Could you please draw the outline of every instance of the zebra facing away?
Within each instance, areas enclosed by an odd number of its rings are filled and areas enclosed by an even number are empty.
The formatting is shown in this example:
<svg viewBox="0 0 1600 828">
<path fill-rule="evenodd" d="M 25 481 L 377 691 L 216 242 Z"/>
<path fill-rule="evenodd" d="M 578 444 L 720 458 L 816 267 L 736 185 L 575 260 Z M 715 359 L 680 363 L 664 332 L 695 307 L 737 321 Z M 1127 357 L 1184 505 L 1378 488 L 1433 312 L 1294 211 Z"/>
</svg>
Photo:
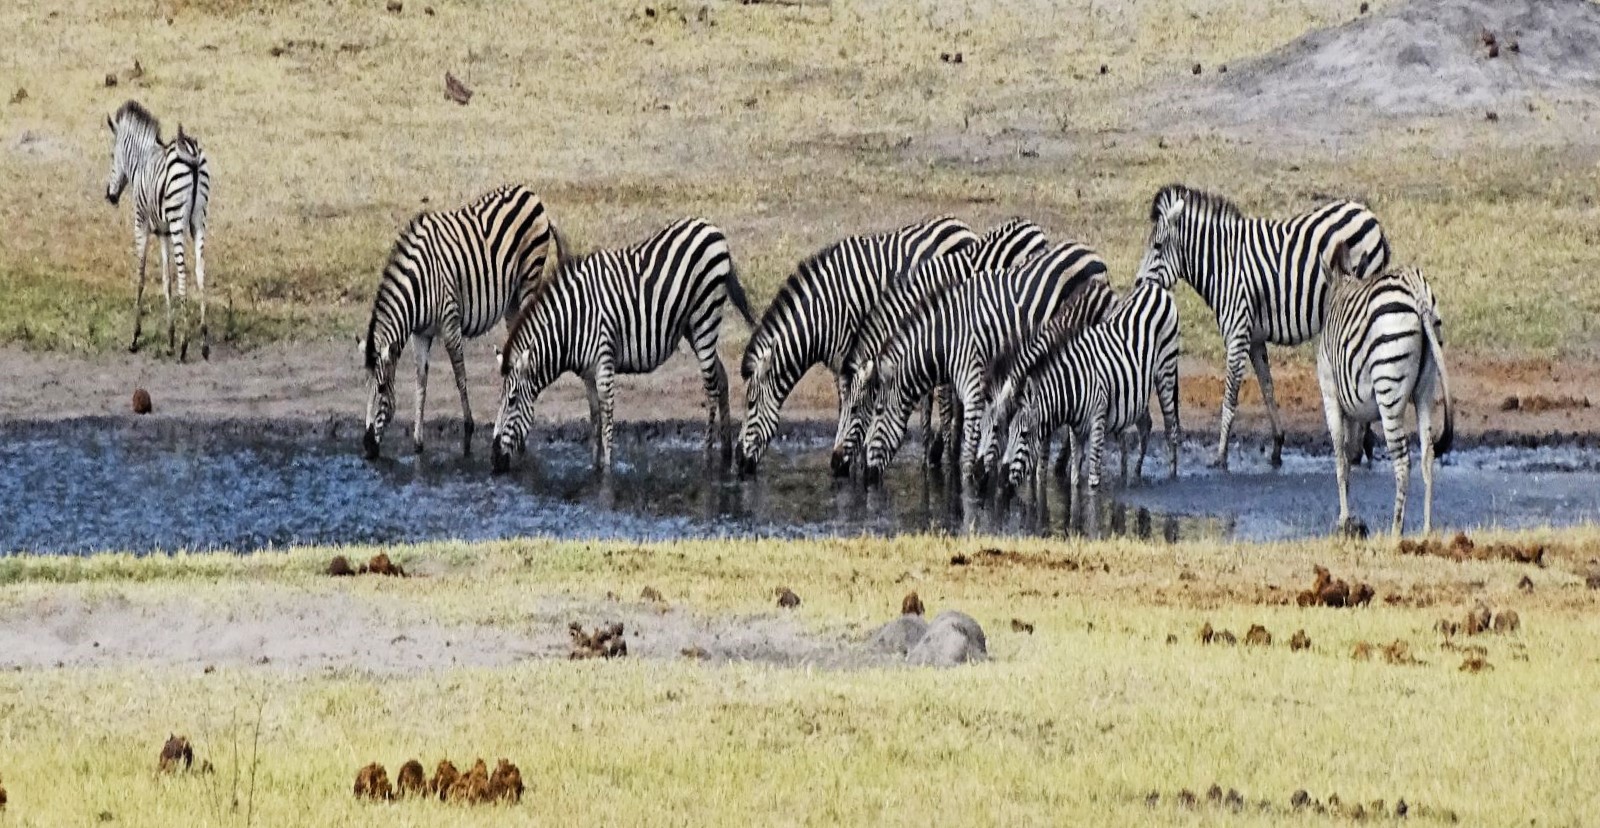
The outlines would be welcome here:
<svg viewBox="0 0 1600 828">
<path fill-rule="evenodd" d="M 1407 403 L 1414 406 L 1422 456 L 1421 465 L 1424 482 L 1424 534 L 1431 531 L 1435 456 L 1449 452 L 1453 439 L 1453 416 L 1441 345 L 1441 321 L 1433 294 L 1419 269 L 1409 268 L 1363 279 L 1354 277 L 1345 270 L 1336 277 L 1328 298 L 1327 321 L 1318 350 L 1317 373 L 1334 451 L 1340 505 L 1339 528 L 1346 533 L 1363 534 L 1365 526 L 1350 515 L 1348 475 L 1352 452 L 1358 452 L 1367 424 L 1380 421 L 1394 469 L 1396 490 L 1391 531 L 1397 536 L 1402 533 L 1410 471 L 1409 434 L 1404 416 Z M 1432 433 L 1434 392 L 1443 396 L 1443 423 L 1439 434 Z"/>
<path fill-rule="evenodd" d="M 708 405 L 707 454 L 720 436 L 724 466 L 732 456 L 728 377 L 717 351 L 723 304 L 729 300 L 751 326 L 756 324 L 722 231 L 702 219 L 690 218 L 676 221 L 642 243 L 625 249 L 601 251 L 562 263 L 556 276 L 531 297 L 513 326 L 501 354 L 502 396 L 493 439 L 493 467 L 496 472 L 509 470 L 511 449 L 523 447 L 537 396 L 560 375 L 572 371 L 587 384 L 597 468 L 609 471 L 613 441 L 614 376 L 651 372 L 667 360 L 685 337 L 699 362 Z"/>
<path fill-rule="evenodd" d="M 1106 264 L 1090 249 L 1074 242 L 1064 242 L 1010 270 L 981 273 L 939 296 L 934 303 L 907 320 L 879 358 L 876 377 L 876 409 L 868 432 L 864 478 L 869 487 L 881 483 L 883 470 L 900 445 L 910 413 L 915 402 L 941 384 L 949 384 L 963 418 L 959 457 L 962 481 L 974 480 L 979 424 L 986 408 L 985 380 L 990 362 L 1009 350 L 1021 346 L 1077 293 L 1093 280 L 1105 280 Z"/>
<path fill-rule="evenodd" d="M 1273 445 L 1269 462 L 1280 466 L 1284 435 L 1274 396 L 1266 345 L 1300 345 L 1317 335 L 1323 327 L 1330 255 L 1337 245 L 1348 249 L 1354 275 L 1365 278 L 1382 271 L 1389 261 L 1390 247 L 1377 217 L 1361 203 L 1337 200 L 1285 221 L 1248 217 L 1224 198 L 1180 185 L 1170 185 L 1157 192 L 1149 212 L 1152 226 L 1142 270 L 1148 270 L 1151 259 L 1162 261 L 1167 278 L 1187 281 L 1214 312 L 1225 343 L 1226 369 L 1215 466 L 1227 468 L 1229 438 L 1247 358 L 1253 366 L 1272 427 Z"/>
<path fill-rule="evenodd" d="M 462 453 L 469 453 L 474 426 L 465 374 L 463 340 L 484 335 L 502 318 L 509 329 L 518 310 L 561 254 L 562 241 L 538 196 L 522 185 L 509 185 L 492 190 L 474 201 L 450 211 L 424 212 L 411 219 L 394 244 L 378 286 L 366 334 L 357 341 L 371 388 L 362 445 L 368 459 L 376 458 L 394 409 L 396 368 L 407 338 L 413 342 L 417 381 L 413 436 L 415 451 L 422 452 L 429 355 L 435 338 L 442 338 L 448 352 L 463 413 Z"/>
<path fill-rule="evenodd" d="M 1103 322 L 1053 348 L 1025 372 L 1015 376 L 1016 413 L 1010 419 L 1002 463 L 1009 486 L 1020 487 L 1031 471 L 1040 472 L 1051 432 L 1064 426 L 1068 433 L 1071 491 L 1077 492 L 1084 455 L 1088 460 L 1088 485 L 1092 491 L 1100 485 L 1105 439 L 1135 425 L 1143 437 L 1149 430 L 1149 400 L 1153 388 L 1162 410 L 1168 446 L 1169 476 L 1177 476 L 1179 428 L 1178 377 L 1178 315 L 1172 293 L 1156 279 L 1140 277 L 1128 295 Z M 1033 474 L 1036 488 L 1040 474 Z"/>
<path fill-rule="evenodd" d="M 842 371 L 863 322 L 879 302 L 882 291 L 893 276 L 928 260 L 956 253 L 978 243 L 979 238 L 966 224 L 951 216 L 943 216 L 879 234 L 848 237 L 803 260 L 779 290 L 753 332 L 741 360 L 741 374 L 746 383 L 746 416 L 738 439 L 737 462 L 741 475 L 752 475 L 778 427 L 780 409 L 797 382 L 813 365 L 822 364 L 835 375 L 843 419 L 848 391 Z"/>
<path fill-rule="evenodd" d="M 106 192 L 107 202 L 117 205 L 125 189 L 132 188 L 136 297 L 133 332 L 128 351 L 135 352 L 139 349 L 149 236 L 156 235 L 160 246 L 162 289 L 166 304 L 168 347 L 182 359 L 186 358 L 189 339 L 185 235 L 193 239 L 195 285 L 200 301 L 199 321 L 202 358 L 209 360 L 210 342 L 206 313 L 204 248 L 209 190 L 208 161 L 197 140 L 180 127 L 173 141 L 163 142 L 158 120 L 138 102 L 129 99 L 106 121 L 112 137 L 112 164 Z M 183 330 L 181 342 L 177 338 L 172 279 L 168 270 L 169 253 L 176 270 L 176 293 Z"/>
<path fill-rule="evenodd" d="M 1048 248 L 1048 236 L 1037 224 L 1015 217 L 988 230 L 978 244 L 959 253 L 931 259 L 896 276 L 885 289 L 879 303 L 865 320 L 841 372 L 841 384 L 847 388 L 831 461 L 835 477 L 847 476 L 863 441 L 873 406 L 872 382 L 879 353 L 900 326 L 916 309 L 930 304 L 935 297 L 977 273 L 1012 268 Z M 940 387 L 925 403 L 923 423 L 929 463 L 937 464 L 954 420 L 948 388 Z M 938 398 L 944 422 L 937 436 L 931 433 L 931 398 Z"/>
</svg>

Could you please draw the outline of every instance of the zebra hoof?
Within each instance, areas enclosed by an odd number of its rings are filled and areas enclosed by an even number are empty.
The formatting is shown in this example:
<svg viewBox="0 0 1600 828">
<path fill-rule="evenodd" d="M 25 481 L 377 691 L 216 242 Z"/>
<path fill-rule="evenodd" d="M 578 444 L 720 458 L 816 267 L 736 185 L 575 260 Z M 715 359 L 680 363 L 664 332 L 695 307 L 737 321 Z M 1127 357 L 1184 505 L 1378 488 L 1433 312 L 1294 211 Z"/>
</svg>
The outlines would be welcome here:
<svg viewBox="0 0 1600 828">
<path fill-rule="evenodd" d="M 210 354 L 211 353 L 209 344 L 203 344 L 202 346 L 201 353 L 203 361 L 209 362 Z"/>
<path fill-rule="evenodd" d="M 863 473 L 863 481 L 867 488 L 877 488 L 882 486 L 883 480 L 883 472 L 882 468 L 868 465 Z"/>
<path fill-rule="evenodd" d="M 499 442 L 493 444 L 491 455 L 491 468 L 494 473 L 498 474 L 508 472 L 511 465 L 511 457 L 509 452 L 503 449 Z"/>
<path fill-rule="evenodd" d="M 1337 528 L 1338 533 L 1346 538 L 1357 539 L 1364 539 L 1368 537 L 1368 527 L 1360 518 L 1350 517 L 1340 522 Z"/>
<path fill-rule="evenodd" d="M 370 426 L 365 432 L 363 438 L 363 448 L 366 459 L 370 460 L 374 460 L 378 458 L 380 454 L 380 444 L 375 432 Z"/>
<path fill-rule="evenodd" d="M 837 479 L 848 477 L 850 474 L 851 461 L 848 455 L 838 451 L 832 452 L 830 463 L 833 477 Z"/>
</svg>

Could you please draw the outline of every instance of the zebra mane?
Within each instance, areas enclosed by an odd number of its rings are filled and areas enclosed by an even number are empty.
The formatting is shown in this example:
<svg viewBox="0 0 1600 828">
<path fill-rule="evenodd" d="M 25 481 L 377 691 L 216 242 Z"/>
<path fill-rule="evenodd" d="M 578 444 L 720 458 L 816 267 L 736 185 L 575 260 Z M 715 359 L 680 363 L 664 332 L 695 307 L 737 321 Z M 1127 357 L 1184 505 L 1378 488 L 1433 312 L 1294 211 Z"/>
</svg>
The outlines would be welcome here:
<svg viewBox="0 0 1600 828">
<path fill-rule="evenodd" d="M 797 265 L 793 273 L 785 280 L 764 312 L 749 339 L 741 358 L 740 370 L 742 379 L 749 381 L 754 374 L 757 362 L 772 340 L 777 329 L 779 316 L 787 312 L 792 303 L 784 301 L 796 293 L 799 285 L 812 278 L 824 260 L 835 254 L 850 239 L 842 239 L 832 243 L 804 259 Z"/>
<path fill-rule="evenodd" d="M 1150 213 L 1150 221 L 1155 222 L 1160 218 L 1165 208 L 1176 200 L 1182 200 L 1188 208 L 1198 208 L 1228 218 L 1244 218 L 1244 214 L 1232 201 L 1220 195 L 1196 189 L 1180 184 L 1170 184 L 1160 189 L 1152 201 Z"/>
<path fill-rule="evenodd" d="M 131 99 L 123 103 L 112 118 L 113 123 L 121 125 L 125 120 L 132 126 L 145 127 L 152 131 L 156 138 L 157 143 L 166 143 L 162 140 L 159 120 L 141 104 Z"/>
</svg>

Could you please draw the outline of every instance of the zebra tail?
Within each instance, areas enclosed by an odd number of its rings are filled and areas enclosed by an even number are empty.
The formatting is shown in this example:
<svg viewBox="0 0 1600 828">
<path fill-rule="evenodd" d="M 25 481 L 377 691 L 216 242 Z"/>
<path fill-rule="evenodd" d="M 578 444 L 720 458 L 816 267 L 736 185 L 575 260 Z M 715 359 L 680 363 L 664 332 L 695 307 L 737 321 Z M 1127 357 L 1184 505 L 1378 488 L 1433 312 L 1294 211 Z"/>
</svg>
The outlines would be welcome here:
<svg viewBox="0 0 1600 828">
<path fill-rule="evenodd" d="M 1441 457 L 1452 449 L 1454 436 L 1453 423 L 1453 409 L 1441 344 L 1438 337 L 1439 317 L 1434 313 L 1425 309 L 1423 317 L 1423 326 L 1428 345 L 1428 356 L 1433 362 L 1438 375 L 1444 410 L 1443 427 L 1434 441 L 1434 454 Z"/>
<path fill-rule="evenodd" d="M 758 323 L 752 312 L 748 297 L 738 277 L 737 272 L 730 259 L 729 268 L 724 280 L 724 286 L 729 300 L 740 313 L 752 331 L 757 328 Z"/>
<path fill-rule="evenodd" d="M 545 269 L 546 280 L 553 280 L 563 266 L 568 262 L 570 254 L 570 247 L 567 239 L 552 220 L 548 224 L 555 247 L 555 257 L 546 256 Z"/>
</svg>

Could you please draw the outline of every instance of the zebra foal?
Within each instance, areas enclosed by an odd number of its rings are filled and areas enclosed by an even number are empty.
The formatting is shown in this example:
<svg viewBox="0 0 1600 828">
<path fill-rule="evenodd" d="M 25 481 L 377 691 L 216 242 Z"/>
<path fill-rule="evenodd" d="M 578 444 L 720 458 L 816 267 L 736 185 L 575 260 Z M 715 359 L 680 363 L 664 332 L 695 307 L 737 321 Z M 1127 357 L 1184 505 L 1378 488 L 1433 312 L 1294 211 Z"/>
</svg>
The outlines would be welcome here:
<svg viewBox="0 0 1600 828">
<path fill-rule="evenodd" d="M 652 372 L 668 359 L 685 337 L 700 364 L 708 406 L 707 454 L 720 436 L 724 465 L 732 456 L 727 373 L 716 350 L 724 302 L 729 300 L 751 326 L 756 324 L 722 230 L 701 219 L 688 218 L 676 221 L 642 243 L 625 249 L 600 251 L 562 263 L 555 276 L 530 298 L 513 326 L 501 354 L 502 395 L 493 437 L 492 466 L 498 472 L 509 469 L 511 450 L 524 445 L 536 399 L 543 389 L 564 373 L 576 373 L 586 384 L 594 433 L 594 459 L 602 473 L 610 468 L 613 440 L 614 376 Z"/>
<path fill-rule="evenodd" d="M 395 242 L 380 279 L 365 336 L 358 338 L 358 346 L 370 386 L 363 445 L 367 458 L 376 458 L 394 409 L 396 367 L 407 339 L 413 342 L 417 381 L 413 435 L 415 451 L 422 452 L 429 355 L 435 338 L 442 338 L 450 359 L 463 413 L 462 453 L 470 453 L 474 423 L 466 384 L 463 340 L 484 335 L 502 318 L 509 329 L 519 309 L 544 275 L 551 260 L 560 258 L 562 241 L 538 196 L 522 185 L 508 185 L 493 190 L 455 210 L 420 213 L 411 220 Z"/>
<path fill-rule="evenodd" d="M 1364 278 L 1380 272 L 1389 264 L 1390 247 L 1377 217 L 1361 203 L 1338 200 L 1286 220 L 1246 217 L 1234 204 L 1221 197 L 1180 185 L 1163 187 L 1153 199 L 1150 214 L 1152 226 L 1145 257 L 1162 261 L 1168 289 L 1177 278 L 1189 283 L 1214 312 L 1226 347 L 1226 370 L 1215 467 L 1228 467 L 1228 444 L 1247 358 L 1253 366 L 1271 424 L 1273 440 L 1270 463 L 1280 466 L 1284 433 L 1275 400 L 1266 345 L 1299 345 L 1316 336 L 1323 328 L 1330 256 L 1336 246 L 1345 248 L 1355 275 Z"/>
<path fill-rule="evenodd" d="M 1403 529 L 1410 470 L 1410 435 L 1404 416 L 1407 404 L 1414 406 L 1422 456 L 1421 463 L 1424 486 L 1424 534 L 1431 531 L 1435 457 L 1449 452 L 1453 441 L 1453 416 L 1444 362 L 1441 335 L 1442 323 L 1431 288 L 1417 267 L 1362 279 L 1351 275 L 1342 255 L 1334 261 L 1336 273 L 1327 301 L 1326 322 L 1317 351 L 1317 373 L 1333 447 L 1340 504 L 1339 530 L 1354 534 L 1364 533 L 1364 526 L 1350 514 L 1348 474 L 1352 453 L 1358 453 L 1367 424 L 1380 421 L 1394 471 L 1396 488 L 1391 531 L 1398 537 Z M 1432 433 L 1434 396 L 1438 391 L 1443 397 L 1443 423 L 1439 434 Z"/>
<path fill-rule="evenodd" d="M 172 142 L 162 141 L 159 121 L 139 103 L 129 99 L 106 122 L 112 138 L 112 163 L 105 199 L 115 207 L 124 192 L 131 188 L 135 265 L 136 299 L 133 329 L 128 351 L 139 350 L 149 237 L 156 234 L 160 248 L 162 288 L 165 299 L 169 351 L 185 360 L 189 339 L 185 234 L 193 240 L 195 286 L 200 300 L 201 357 L 209 359 L 210 341 L 206 310 L 204 248 L 209 190 L 209 166 L 199 142 L 180 127 Z M 169 254 L 176 271 L 176 293 L 183 330 L 181 344 L 177 338 L 172 279 L 168 270 Z"/>
</svg>

